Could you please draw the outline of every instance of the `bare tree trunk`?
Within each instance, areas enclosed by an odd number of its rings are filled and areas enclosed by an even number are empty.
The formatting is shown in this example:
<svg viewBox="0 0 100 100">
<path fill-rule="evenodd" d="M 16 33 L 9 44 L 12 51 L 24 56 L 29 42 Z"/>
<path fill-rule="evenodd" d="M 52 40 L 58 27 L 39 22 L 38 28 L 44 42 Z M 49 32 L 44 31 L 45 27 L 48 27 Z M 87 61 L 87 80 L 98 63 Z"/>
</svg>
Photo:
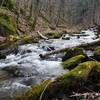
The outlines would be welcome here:
<svg viewBox="0 0 100 100">
<path fill-rule="evenodd" d="M 17 26 L 19 24 L 20 12 L 20 2 L 18 2 L 16 6 L 17 6 Z"/>
<path fill-rule="evenodd" d="M 64 0 L 60 0 L 58 13 L 56 24 L 56 26 L 58 26 L 60 18 L 61 18 L 61 14 L 63 11 L 63 13 L 65 12 L 61 9 L 64 7 Z"/>
<path fill-rule="evenodd" d="M 35 27 L 37 22 L 40 9 L 39 2 L 40 4 L 40 0 L 36 0 L 36 3 L 34 9 L 34 19 L 32 25 L 32 30 L 35 30 Z"/>
</svg>

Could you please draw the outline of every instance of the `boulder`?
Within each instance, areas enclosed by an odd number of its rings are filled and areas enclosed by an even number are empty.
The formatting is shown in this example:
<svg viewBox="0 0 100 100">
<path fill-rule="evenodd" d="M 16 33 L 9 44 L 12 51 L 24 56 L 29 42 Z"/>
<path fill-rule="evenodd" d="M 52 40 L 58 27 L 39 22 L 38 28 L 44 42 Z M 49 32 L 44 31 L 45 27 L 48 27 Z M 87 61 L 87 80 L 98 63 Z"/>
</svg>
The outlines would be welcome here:
<svg viewBox="0 0 100 100">
<path fill-rule="evenodd" d="M 77 47 L 75 48 L 70 48 L 66 50 L 66 54 L 63 56 L 62 61 L 64 61 L 72 57 L 79 55 L 85 55 L 86 56 L 85 52 L 84 54 L 83 48 L 79 48 Z"/>
<path fill-rule="evenodd" d="M 85 56 L 83 55 L 77 55 L 79 56 L 75 56 L 63 62 L 62 63 L 63 67 L 66 69 L 72 69 L 78 65 L 79 64 L 83 62 L 85 58 Z"/>
<path fill-rule="evenodd" d="M 10 65 L 12 66 L 7 66 L 1 69 L 5 71 L 6 71 L 10 74 L 11 74 L 16 77 L 26 77 L 24 76 L 28 77 L 26 76 L 32 76 L 33 73 L 32 68 L 33 67 L 29 67 L 17 65 Z"/>
<path fill-rule="evenodd" d="M 99 60 L 100 62 L 100 46 L 99 46 L 97 47 L 96 47 L 94 51 L 94 55 L 93 55 L 95 59 Z"/>
</svg>

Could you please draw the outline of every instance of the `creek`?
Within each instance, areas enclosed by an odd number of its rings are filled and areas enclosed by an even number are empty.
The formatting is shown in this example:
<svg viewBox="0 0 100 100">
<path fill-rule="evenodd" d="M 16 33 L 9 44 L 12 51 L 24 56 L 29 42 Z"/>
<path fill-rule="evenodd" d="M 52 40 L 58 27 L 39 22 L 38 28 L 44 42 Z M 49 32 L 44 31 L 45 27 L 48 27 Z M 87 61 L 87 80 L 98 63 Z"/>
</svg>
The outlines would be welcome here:
<svg viewBox="0 0 100 100">
<path fill-rule="evenodd" d="M 14 96 L 18 94 L 20 94 L 28 90 L 28 88 L 29 90 L 31 85 L 39 83 L 44 80 L 47 79 L 53 79 L 67 72 L 68 70 L 63 69 L 62 65 L 61 65 L 63 54 L 56 54 L 51 56 L 47 59 L 43 60 L 39 57 L 39 54 L 44 54 L 52 50 L 55 50 L 67 47 L 72 47 L 77 46 L 81 44 L 92 43 L 90 42 L 96 41 L 94 40 L 100 37 L 100 36 L 98 36 L 94 29 L 87 29 L 89 30 L 85 30 L 81 31 L 81 34 L 70 34 L 72 35 L 66 34 L 62 36 L 62 37 L 58 39 L 54 39 L 44 40 L 41 39 L 38 43 L 26 44 L 19 46 L 17 54 L 13 54 L 7 55 L 6 59 L 1 59 L 0 62 L 0 67 L 1 71 L 0 78 L 1 79 L 4 74 L 6 74 L 7 78 L 3 80 L 0 80 L 0 96 L 0 100 L 4 100 L 6 99 L 4 98 L 9 98 L 5 100 L 9 100 Z M 4 69 L 14 71 L 14 74 L 18 75 L 16 77 L 10 76 L 5 70 L 3 73 L 2 69 Z M 88 50 L 84 52 L 86 52 L 88 56 L 90 56 L 94 53 L 90 50 Z M 11 74 L 13 73 L 9 73 Z"/>
</svg>

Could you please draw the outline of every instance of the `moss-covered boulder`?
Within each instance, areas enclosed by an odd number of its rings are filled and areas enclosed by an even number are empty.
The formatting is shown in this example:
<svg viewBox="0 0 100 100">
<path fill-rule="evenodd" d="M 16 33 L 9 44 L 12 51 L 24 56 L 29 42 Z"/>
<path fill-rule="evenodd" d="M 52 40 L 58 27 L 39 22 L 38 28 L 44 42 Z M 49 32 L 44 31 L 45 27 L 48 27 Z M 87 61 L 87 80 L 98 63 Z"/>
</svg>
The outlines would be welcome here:
<svg viewBox="0 0 100 100">
<path fill-rule="evenodd" d="M 94 51 L 94 55 L 93 55 L 96 60 L 97 58 L 100 62 L 100 46 L 99 46 L 97 47 L 96 47 Z"/>
<path fill-rule="evenodd" d="M 79 55 L 74 57 L 73 57 L 63 62 L 62 63 L 63 67 L 66 69 L 72 69 L 82 62 L 84 61 L 85 57 L 84 55 Z"/>
<path fill-rule="evenodd" d="M 6 7 L 10 9 L 11 9 L 15 6 L 16 2 L 16 0 L 4 0 L 6 1 L 2 0 L 0 0 L 0 6 L 2 3 L 4 1 L 4 2 L 2 6 Z"/>
<path fill-rule="evenodd" d="M 60 33 L 56 32 L 49 32 L 45 34 L 47 35 L 46 36 L 50 39 L 57 39 L 61 37 L 62 35 Z"/>
<path fill-rule="evenodd" d="M 12 34 L 16 34 L 17 30 L 17 27 L 16 22 L 12 16 L 5 14 L 0 13 L 0 35 L 5 36 L 7 36 L 11 34 L 14 35 Z"/>
<path fill-rule="evenodd" d="M 67 49 L 66 54 L 63 56 L 62 61 L 64 61 L 72 57 L 79 55 L 85 55 L 86 57 L 86 55 L 83 50 L 83 48 L 79 48 L 77 47 L 75 48 L 71 48 Z"/>
<path fill-rule="evenodd" d="M 48 80 L 44 81 L 42 83 L 35 86 L 32 86 L 32 89 L 28 91 L 24 94 L 22 95 L 24 96 L 19 96 L 15 97 L 15 100 L 39 100 L 41 94 L 46 86 L 49 82 Z"/>
<path fill-rule="evenodd" d="M 76 91 L 80 89 L 81 87 L 82 89 L 82 85 L 85 85 L 87 83 L 88 88 L 92 83 L 95 84 L 99 83 L 100 77 L 100 62 L 87 61 L 89 62 L 82 63 L 75 68 L 64 75 L 58 78 L 54 81 L 49 83 L 48 87 L 46 82 L 46 85 L 39 84 L 41 85 L 37 86 L 39 85 L 34 86 L 38 88 L 33 88 L 33 89 L 27 92 L 23 95 L 17 98 L 16 100 L 39 100 L 39 98 L 44 89 L 45 89 L 45 90 L 42 96 L 42 100 L 55 100 L 59 98 L 62 94 L 66 94 L 67 95 L 73 92 L 74 91 Z M 41 91 L 37 92 L 37 91 L 41 89 Z M 90 83 L 87 82 L 90 81 Z M 43 87 L 42 89 L 40 88 Z M 100 88 L 98 88 L 99 89 L 100 91 Z"/>
</svg>

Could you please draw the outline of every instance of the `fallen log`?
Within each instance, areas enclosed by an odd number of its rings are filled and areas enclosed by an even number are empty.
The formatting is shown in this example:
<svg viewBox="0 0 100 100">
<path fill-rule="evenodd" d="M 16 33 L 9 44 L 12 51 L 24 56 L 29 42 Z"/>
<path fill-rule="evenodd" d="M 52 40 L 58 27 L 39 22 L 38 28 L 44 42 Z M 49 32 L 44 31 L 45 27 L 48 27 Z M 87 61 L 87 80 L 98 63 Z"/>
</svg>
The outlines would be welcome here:
<svg viewBox="0 0 100 100">
<path fill-rule="evenodd" d="M 46 40 L 48 40 L 48 38 L 42 34 L 41 35 L 40 31 L 37 32 L 40 37 Z"/>
<path fill-rule="evenodd" d="M 62 53 L 66 52 L 69 48 L 70 47 L 67 47 L 59 50 L 54 50 L 45 54 L 40 54 L 39 56 L 43 59 L 48 58 L 50 55 Z M 92 46 L 99 44 L 100 44 L 100 39 L 97 39 L 93 41 L 93 42 L 79 45 L 77 46 L 71 47 L 72 48 L 76 47 L 80 47 L 84 48 Z"/>
</svg>

